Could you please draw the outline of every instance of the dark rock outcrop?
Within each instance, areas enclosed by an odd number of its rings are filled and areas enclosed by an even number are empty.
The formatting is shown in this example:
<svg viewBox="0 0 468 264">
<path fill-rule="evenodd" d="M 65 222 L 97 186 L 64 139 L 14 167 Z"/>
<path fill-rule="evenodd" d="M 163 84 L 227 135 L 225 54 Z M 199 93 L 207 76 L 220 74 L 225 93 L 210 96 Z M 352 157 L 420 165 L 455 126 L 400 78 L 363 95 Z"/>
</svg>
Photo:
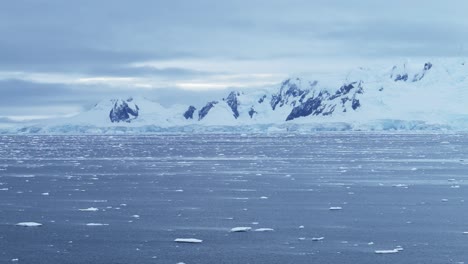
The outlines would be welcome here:
<svg viewBox="0 0 468 264">
<path fill-rule="evenodd" d="M 237 92 L 232 91 L 225 100 L 228 105 L 231 109 L 233 113 L 233 115 L 236 119 L 239 117 L 239 113 L 238 108 L 239 104 L 240 104 L 237 97 L 241 94 Z"/>
<path fill-rule="evenodd" d="M 193 115 L 196 110 L 197 109 L 193 106 L 189 106 L 189 107 L 186 112 L 185 112 L 183 116 L 186 118 L 184 119 L 193 119 Z"/>
<path fill-rule="evenodd" d="M 251 119 L 252 117 L 253 119 L 253 115 L 258 113 L 253 109 L 255 108 L 251 107 L 248 113 Z"/>
<path fill-rule="evenodd" d="M 411 75 L 412 77 L 410 78 L 410 74 L 407 72 L 406 65 L 404 65 L 401 67 L 394 66 L 392 69 L 392 73 L 390 77 L 396 82 L 400 81 L 404 81 L 405 82 L 409 80 L 413 82 L 416 82 L 422 80 L 429 70 L 433 67 L 432 63 L 428 62 L 426 63 L 425 63 L 423 68 L 421 72 L 417 73 L 418 74 Z"/>
<path fill-rule="evenodd" d="M 263 95 L 258 101 L 259 104 L 263 103 L 267 96 L 268 95 Z"/>
<path fill-rule="evenodd" d="M 199 114 L 199 118 L 198 119 L 199 121 L 203 119 L 208 113 L 218 102 L 219 101 L 213 101 L 209 102 L 200 110 L 198 114 Z"/>
<path fill-rule="evenodd" d="M 288 121 L 301 117 L 305 117 L 311 115 L 320 115 L 325 116 L 333 114 L 337 107 L 337 106 L 341 107 L 342 111 L 346 113 L 349 108 L 356 111 L 361 105 L 357 96 L 363 93 L 362 81 L 358 82 L 354 82 L 342 85 L 336 92 L 331 95 L 328 91 L 324 90 L 320 91 L 318 95 L 314 95 L 305 101 L 299 100 L 299 104 L 294 107 L 286 119 Z"/>
<path fill-rule="evenodd" d="M 433 66 L 432 63 L 428 62 L 426 63 L 425 63 L 424 67 L 421 73 L 416 74 L 413 79 L 412 81 L 415 82 L 419 81 L 424 78 L 424 77 L 426 74 L 432 67 Z"/>
<path fill-rule="evenodd" d="M 298 98 L 304 98 L 310 90 L 303 90 L 298 86 L 302 79 L 296 78 L 293 79 L 288 79 L 283 82 L 280 89 L 279 93 L 273 94 L 271 99 L 270 104 L 273 110 L 275 110 L 277 106 L 281 107 L 286 104 L 295 105 L 297 102 Z M 311 89 L 318 83 L 316 82 L 310 84 Z"/>
<path fill-rule="evenodd" d="M 394 80 L 395 82 L 400 81 L 407 81 L 408 79 L 408 74 L 406 73 L 404 74 L 397 74 Z"/>
<path fill-rule="evenodd" d="M 311 115 L 318 115 L 324 112 L 326 105 L 324 102 L 328 97 L 330 95 L 326 92 L 320 92 L 317 96 L 313 97 L 310 98 L 303 103 L 293 108 L 291 112 L 286 119 L 286 121 L 289 121 L 299 117 L 305 117 Z"/>
<path fill-rule="evenodd" d="M 130 98 L 126 100 L 120 100 L 122 99 L 115 100 L 113 107 L 110 112 L 109 115 L 110 120 L 114 123 L 123 122 L 130 122 L 138 117 L 139 111 L 139 107 L 135 104 L 133 104 L 132 100 L 134 99 Z"/>
</svg>

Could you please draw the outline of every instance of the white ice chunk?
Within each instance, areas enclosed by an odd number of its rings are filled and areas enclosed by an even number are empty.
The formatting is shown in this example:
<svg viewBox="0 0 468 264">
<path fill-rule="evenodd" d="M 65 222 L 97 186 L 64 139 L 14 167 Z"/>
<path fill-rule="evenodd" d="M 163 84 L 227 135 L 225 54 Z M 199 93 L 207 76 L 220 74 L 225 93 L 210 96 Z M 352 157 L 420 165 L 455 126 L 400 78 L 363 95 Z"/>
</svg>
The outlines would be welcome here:
<svg viewBox="0 0 468 264">
<path fill-rule="evenodd" d="M 231 232 L 246 232 L 251 230 L 253 228 L 249 227 L 235 227 L 231 229 Z"/>
<path fill-rule="evenodd" d="M 110 224 L 96 223 L 87 223 L 86 226 L 107 226 Z"/>
<path fill-rule="evenodd" d="M 329 210 L 334 211 L 338 210 L 342 210 L 342 207 L 330 207 Z"/>
<path fill-rule="evenodd" d="M 324 240 L 324 237 L 314 237 L 313 236 L 312 241 L 319 241 Z"/>
<path fill-rule="evenodd" d="M 274 229 L 270 228 L 260 228 L 253 230 L 256 232 L 265 232 L 274 231 Z"/>
<path fill-rule="evenodd" d="M 98 208 L 92 207 L 88 207 L 90 208 L 80 209 L 79 210 L 79 211 L 88 212 L 94 212 L 99 210 Z"/>
<path fill-rule="evenodd" d="M 397 253 L 400 251 L 396 249 L 392 249 L 390 250 L 375 250 L 375 253 L 378 254 L 390 254 Z"/>
<path fill-rule="evenodd" d="M 403 248 L 399 246 L 394 249 L 388 250 L 374 250 L 375 254 L 389 254 L 400 253 L 398 252 L 403 251 Z"/>
<path fill-rule="evenodd" d="M 203 241 L 203 240 L 192 238 L 178 238 L 174 240 L 175 242 L 180 243 L 202 243 Z"/>
<path fill-rule="evenodd" d="M 17 223 L 16 226 L 29 227 L 35 227 L 42 226 L 42 224 L 41 223 L 33 222 L 19 222 L 21 223 Z"/>
</svg>

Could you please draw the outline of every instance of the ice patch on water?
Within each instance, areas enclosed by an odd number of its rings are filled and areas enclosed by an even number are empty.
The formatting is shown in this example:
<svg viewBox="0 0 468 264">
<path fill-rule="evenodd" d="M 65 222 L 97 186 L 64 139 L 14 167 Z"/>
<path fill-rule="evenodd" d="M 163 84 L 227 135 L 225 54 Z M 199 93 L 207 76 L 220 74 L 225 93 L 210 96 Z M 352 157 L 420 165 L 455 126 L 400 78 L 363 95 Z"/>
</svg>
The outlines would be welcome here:
<svg viewBox="0 0 468 264">
<path fill-rule="evenodd" d="M 390 250 L 375 250 L 374 252 L 377 254 L 392 254 L 400 252 L 396 249 L 392 249 Z"/>
<path fill-rule="evenodd" d="M 404 184 L 395 184 L 393 185 L 392 186 L 392 187 L 403 188 L 408 188 L 408 185 Z"/>
<path fill-rule="evenodd" d="M 33 222 L 19 222 L 21 223 L 17 223 L 16 226 L 27 227 L 35 227 L 42 226 L 42 224 L 41 223 Z"/>
<path fill-rule="evenodd" d="M 253 228 L 249 227 L 235 227 L 230 230 L 232 232 L 247 232 L 251 230 Z"/>
<path fill-rule="evenodd" d="M 179 243 L 201 243 L 204 241 L 199 239 L 193 238 L 177 238 L 173 241 Z"/>
<path fill-rule="evenodd" d="M 80 209 L 79 210 L 79 211 L 88 212 L 94 212 L 99 210 L 98 208 L 92 207 L 88 207 L 90 208 Z"/>
<path fill-rule="evenodd" d="M 110 224 L 96 223 L 87 223 L 86 226 L 107 226 Z"/>
<path fill-rule="evenodd" d="M 403 249 L 401 246 L 397 246 L 396 248 L 388 250 L 374 250 L 375 254 L 393 254 L 398 253 L 404 250 Z"/>
<path fill-rule="evenodd" d="M 254 230 L 256 232 L 270 232 L 275 230 L 271 228 L 259 228 Z"/>
</svg>

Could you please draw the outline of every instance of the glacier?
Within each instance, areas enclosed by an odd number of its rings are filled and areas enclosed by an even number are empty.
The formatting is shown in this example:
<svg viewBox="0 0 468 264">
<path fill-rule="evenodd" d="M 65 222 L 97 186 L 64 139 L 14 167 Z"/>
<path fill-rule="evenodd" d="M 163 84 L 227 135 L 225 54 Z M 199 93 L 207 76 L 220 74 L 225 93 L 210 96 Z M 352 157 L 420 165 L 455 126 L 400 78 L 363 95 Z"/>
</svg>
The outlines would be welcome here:
<svg viewBox="0 0 468 264">
<path fill-rule="evenodd" d="M 42 134 L 66 134 L 70 133 L 103 134 L 202 132 L 244 132 L 249 133 L 272 132 L 358 131 L 419 130 L 468 131 L 468 109 L 465 104 L 468 99 L 467 66 L 463 60 L 432 60 L 421 64 L 405 62 L 390 67 L 370 68 L 357 68 L 344 75 L 314 76 L 306 78 L 300 77 L 290 77 L 274 87 L 229 90 L 225 98 L 206 98 L 206 105 L 182 105 L 178 104 L 166 106 L 145 97 L 112 98 L 103 100 L 90 109 L 75 116 L 8 128 L 3 128 L 0 133 L 25 134 L 33 133 Z"/>
</svg>

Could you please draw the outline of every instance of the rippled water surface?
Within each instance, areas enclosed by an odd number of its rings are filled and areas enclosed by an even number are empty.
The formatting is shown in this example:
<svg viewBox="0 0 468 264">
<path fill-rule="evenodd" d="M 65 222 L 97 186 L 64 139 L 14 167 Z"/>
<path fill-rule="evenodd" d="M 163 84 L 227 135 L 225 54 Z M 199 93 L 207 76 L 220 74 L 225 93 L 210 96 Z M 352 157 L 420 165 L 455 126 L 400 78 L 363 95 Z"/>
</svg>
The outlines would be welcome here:
<svg viewBox="0 0 468 264">
<path fill-rule="evenodd" d="M 468 134 L 383 134 L 361 133 L 320 133 L 312 135 L 174 135 L 148 136 L 0 136 L 0 263 L 64 264 L 69 263 L 269 263 L 468 263 L 468 219 Z M 204 242 L 195 244 L 173 242 L 177 238 L 197 238 Z M 41 227 L 16 227 L 19 222 L 41 222 Z M 229 232 L 234 227 L 251 227 L 250 232 Z M 260 228 L 270 228 L 275 231 L 255 232 Z M 375 254 L 386 249 L 389 254 Z"/>
</svg>

